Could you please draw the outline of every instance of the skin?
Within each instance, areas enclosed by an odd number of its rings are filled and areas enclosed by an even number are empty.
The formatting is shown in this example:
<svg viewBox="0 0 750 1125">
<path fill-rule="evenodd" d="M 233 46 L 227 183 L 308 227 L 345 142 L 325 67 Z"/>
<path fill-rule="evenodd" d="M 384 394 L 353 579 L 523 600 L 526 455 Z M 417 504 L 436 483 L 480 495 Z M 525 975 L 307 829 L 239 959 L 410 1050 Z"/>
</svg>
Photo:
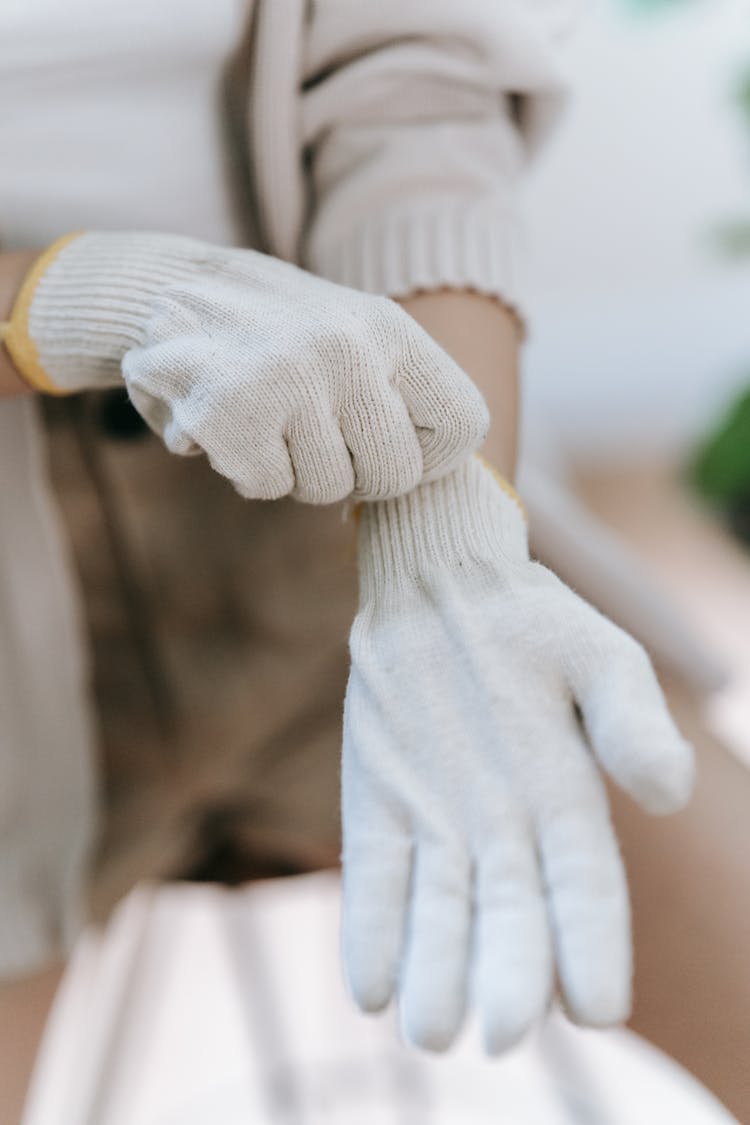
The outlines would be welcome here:
<svg viewBox="0 0 750 1125">
<path fill-rule="evenodd" d="M 680 684 L 663 682 L 676 722 L 697 748 L 698 777 L 695 793 L 689 806 L 675 817 L 648 817 L 619 791 L 610 791 L 613 819 L 629 878 L 632 903 L 635 974 L 634 1007 L 630 1027 L 683 1064 L 713 1091 L 741 1123 L 750 1121 L 750 897 L 747 893 L 750 846 L 750 771 L 708 731 L 702 713 L 703 701 Z"/>
<path fill-rule="evenodd" d="M 714 1090 L 743 1121 L 750 1112 L 750 1090 L 745 1063 L 750 1051 L 750 961 L 746 955 L 750 934 L 750 897 L 744 894 L 746 857 L 750 849 L 750 776 L 721 749 L 696 733 L 696 705 L 670 693 L 670 704 L 699 751 L 699 780 L 696 798 L 687 811 L 668 819 L 646 817 L 619 794 L 612 794 L 614 819 L 628 868 L 633 900 L 637 974 L 633 1028 L 674 1056 Z M 473 378 L 487 399 L 493 422 L 483 453 L 508 479 L 513 480 L 517 451 L 520 328 L 516 317 L 497 300 L 466 292 L 442 291 L 415 295 L 400 302 Z M 36 1049 L 61 973 L 55 967 L 26 980 L 0 984 L 0 1044 L 12 1043 L 12 1051 L 0 1050 L 0 1098 L 6 1125 L 17 1124 Z M 0 320 L 8 317 L 20 281 L 34 259 L 34 254 L 0 254 Z M 29 392 L 0 346 L 0 398 Z"/>
<path fill-rule="evenodd" d="M 63 972 L 62 965 L 53 965 L 35 974 L 14 980 L 0 981 L 0 1042 L 2 1046 L 0 1053 L 0 1117 L 5 1125 L 20 1125 L 25 1097 L 38 1047 L 51 1005 Z"/>
<path fill-rule="evenodd" d="M 444 290 L 411 296 L 399 302 L 473 379 L 486 398 L 492 421 L 491 428 L 482 453 L 510 482 L 514 479 L 517 458 L 519 398 L 519 353 L 521 338 L 521 326 L 514 314 L 496 299 L 469 292 Z"/>
</svg>

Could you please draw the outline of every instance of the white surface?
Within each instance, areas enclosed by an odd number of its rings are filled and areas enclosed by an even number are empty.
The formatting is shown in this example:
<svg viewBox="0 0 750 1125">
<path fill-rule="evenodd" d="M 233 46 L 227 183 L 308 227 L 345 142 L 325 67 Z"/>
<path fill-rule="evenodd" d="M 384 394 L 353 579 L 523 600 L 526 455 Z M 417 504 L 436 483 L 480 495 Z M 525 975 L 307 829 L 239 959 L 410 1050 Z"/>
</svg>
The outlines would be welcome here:
<svg viewBox="0 0 750 1125">
<path fill-rule="evenodd" d="M 355 1012 L 342 987 L 338 962 L 339 883 L 326 874 L 261 884 L 239 893 L 187 886 L 167 888 L 155 896 L 143 889 L 130 898 L 103 940 L 82 947 L 55 1013 L 24 1125 L 298 1125 L 391 1125 L 398 1120 L 414 1125 L 563 1125 L 584 1121 L 596 1125 L 729 1125 L 733 1119 L 683 1071 L 627 1032 L 578 1032 L 557 1016 L 542 1034 L 500 1061 L 481 1056 L 471 1028 L 451 1054 L 433 1058 L 398 1046 L 391 1015 L 368 1019 Z"/>
<path fill-rule="evenodd" d="M 569 58 L 577 90 L 569 116 L 530 182 L 528 223 L 533 244 L 534 325 L 527 357 L 527 419 L 532 432 L 543 417 L 554 421 L 553 433 L 580 457 L 605 460 L 638 450 L 679 450 L 700 431 L 737 383 L 750 378 L 750 262 L 730 266 L 711 248 L 711 233 L 722 222 L 750 215 L 750 153 L 740 116 L 732 101 L 732 86 L 750 58 L 750 27 L 746 0 L 699 0 L 666 6 L 659 15 L 628 15 L 625 0 L 591 0 Z"/>
</svg>

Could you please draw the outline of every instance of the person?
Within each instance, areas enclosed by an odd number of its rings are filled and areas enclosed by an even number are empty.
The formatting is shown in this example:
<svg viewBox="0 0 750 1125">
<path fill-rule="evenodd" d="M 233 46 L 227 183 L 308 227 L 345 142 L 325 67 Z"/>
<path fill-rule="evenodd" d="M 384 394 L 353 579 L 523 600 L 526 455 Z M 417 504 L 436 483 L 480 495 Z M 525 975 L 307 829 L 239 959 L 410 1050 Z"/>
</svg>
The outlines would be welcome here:
<svg viewBox="0 0 750 1125">
<path fill-rule="evenodd" d="M 354 994 L 366 1009 L 386 1003 L 398 978 L 411 859 L 405 808 L 429 843 L 446 843 L 469 810 L 450 808 L 465 734 L 435 764 L 417 757 L 402 788 L 389 740 L 422 737 L 406 720 L 414 694 L 394 698 L 383 675 L 404 636 L 413 641 L 409 674 L 435 661 L 449 699 L 455 669 L 464 677 L 462 708 L 486 710 L 488 725 L 523 700 L 524 763 L 506 761 L 490 785 L 493 763 L 471 759 L 473 784 L 498 797 L 475 820 L 489 861 L 479 877 L 493 909 L 480 970 L 492 1050 L 510 1045 L 544 1009 L 552 982 L 549 931 L 527 818 L 546 825 L 541 848 L 555 886 L 557 955 L 572 1012 L 585 1023 L 608 1024 L 628 1014 L 630 966 L 624 882 L 604 803 L 570 700 L 573 687 L 600 757 L 625 788 L 656 810 L 678 807 L 691 788 L 691 755 L 670 721 L 643 653 L 528 560 L 522 514 L 510 487 L 516 462 L 518 354 L 525 311 L 520 258 L 519 186 L 525 165 L 555 122 L 565 97 L 556 44 L 571 15 L 566 0 L 497 5 L 486 0 L 389 5 L 293 0 L 106 7 L 79 0 L 64 12 L 37 0 L 5 8 L 0 20 L 4 104 L 15 108 L 0 127 L 4 150 L 16 154 L 0 174 L 0 316 L 6 322 L 0 368 L 3 475 L 3 747 L 6 772 L 0 946 L 6 975 L 42 970 L 40 1018 L 58 977 L 43 967 L 75 939 L 96 814 L 84 649 L 76 616 L 76 592 L 49 492 L 33 393 L 66 394 L 124 383 L 136 408 L 174 454 L 203 453 L 244 497 L 270 500 L 289 495 L 311 504 L 366 500 L 359 529 L 363 600 L 353 636 L 344 751 L 347 970 Z M 437 1049 L 452 1040 L 465 1003 L 471 873 L 461 849 L 425 848 L 418 872 L 428 893 L 416 899 L 423 947 L 407 957 L 405 1000 L 410 1038 Z M 499 641 L 482 633 L 481 617 L 494 591 L 490 620 L 510 626 L 525 647 L 518 664 L 511 649 L 491 667 L 513 692 L 476 691 L 471 661 Z M 430 710 L 437 680 L 420 683 L 417 698 L 433 740 L 457 733 L 455 712 Z M 531 768 L 529 737 L 561 739 L 565 769 L 546 753 Z M 223 127 L 242 125 L 241 163 L 229 167 Z M 453 610 L 471 625 L 446 649 L 446 628 Z M 497 809 L 515 829 L 493 850 Z M 385 697 L 394 701 L 394 730 L 378 731 Z M 545 725 L 533 725 L 534 691 L 542 691 Z M 220 100 L 227 72 L 238 116 Z M 480 446 L 504 483 L 471 457 Z M 413 619 L 414 589 L 433 593 Z M 450 966 L 443 991 L 432 987 L 445 958 Z M 566 656 L 548 675 L 550 644 Z M 468 557 L 462 596 L 452 580 Z M 553 645 L 544 613 L 559 622 Z M 426 776 L 435 778 L 435 792 L 419 792 Z M 496 554 L 489 588 L 486 551 Z M 240 222 L 230 196 L 241 194 Z"/>
</svg>

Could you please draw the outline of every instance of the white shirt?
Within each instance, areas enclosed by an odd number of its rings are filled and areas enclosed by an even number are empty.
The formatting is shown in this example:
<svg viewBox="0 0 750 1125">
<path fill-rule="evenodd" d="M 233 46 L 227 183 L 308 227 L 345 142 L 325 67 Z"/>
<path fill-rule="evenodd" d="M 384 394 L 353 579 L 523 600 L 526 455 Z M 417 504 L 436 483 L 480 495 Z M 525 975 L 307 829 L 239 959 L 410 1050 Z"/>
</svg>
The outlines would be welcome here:
<svg viewBox="0 0 750 1125">
<path fill-rule="evenodd" d="M 222 101 L 222 78 L 229 59 L 241 40 L 250 15 L 251 0 L 24 0 L 3 0 L 0 11 L 0 245 L 5 249 L 43 246 L 66 231 L 83 228 L 154 229 L 188 234 L 218 243 L 233 243 L 240 229 L 234 217 L 227 164 Z"/>
</svg>

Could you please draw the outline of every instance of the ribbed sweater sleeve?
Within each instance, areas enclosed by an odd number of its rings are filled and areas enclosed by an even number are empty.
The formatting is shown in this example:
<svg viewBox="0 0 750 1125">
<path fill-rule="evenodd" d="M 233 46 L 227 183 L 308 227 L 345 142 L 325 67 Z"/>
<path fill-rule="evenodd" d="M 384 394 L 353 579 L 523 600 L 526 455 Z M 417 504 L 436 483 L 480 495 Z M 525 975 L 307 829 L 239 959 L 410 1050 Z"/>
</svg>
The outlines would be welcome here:
<svg viewBox="0 0 750 1125">
<path fill-rule="evenodd" d="M 443 287 L 470 289 L 496 296 L 525 314 L 520 188 L 525 167 L 559 115 L 567 89 L 556 48 L 574 7 L 569 0 L 415 0 L 313 0 L 304 49 L 301 118 L 310 207 L 302 242 L 302 262 L 310 270 L 351 286 L 395 296 Z"/>
</svg>

